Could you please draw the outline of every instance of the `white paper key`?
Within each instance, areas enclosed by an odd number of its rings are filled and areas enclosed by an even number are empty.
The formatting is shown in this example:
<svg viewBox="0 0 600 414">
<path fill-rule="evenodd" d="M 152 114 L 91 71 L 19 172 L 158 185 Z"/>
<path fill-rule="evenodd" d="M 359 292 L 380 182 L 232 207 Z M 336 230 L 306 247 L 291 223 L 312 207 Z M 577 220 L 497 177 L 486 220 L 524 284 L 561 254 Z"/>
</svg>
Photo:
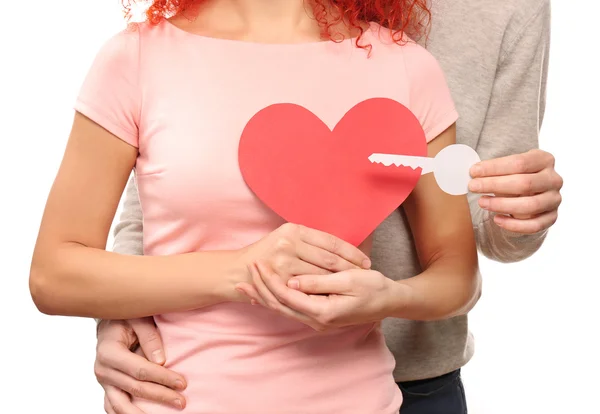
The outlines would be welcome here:
<svg viewBox="0 0 600 414">
<path fill-rule="evenodd" d="M 472 166 L 481 160 L 478 154 L 469 146 L 462 144 L 453 144 L 441 150 L 434 158 L 391 154 L 385 154 L 375 153 L 368 157 L 372 163 L 380 163 L 386 166 L 406 166 L 414 169 L 421 168 L 421 175 L 433 172 L 439 187 L 445 192 L 452 195 L 462 195 L 468 193 L 468 184 L 471 178 L 469 171 Z"/>
</svg>

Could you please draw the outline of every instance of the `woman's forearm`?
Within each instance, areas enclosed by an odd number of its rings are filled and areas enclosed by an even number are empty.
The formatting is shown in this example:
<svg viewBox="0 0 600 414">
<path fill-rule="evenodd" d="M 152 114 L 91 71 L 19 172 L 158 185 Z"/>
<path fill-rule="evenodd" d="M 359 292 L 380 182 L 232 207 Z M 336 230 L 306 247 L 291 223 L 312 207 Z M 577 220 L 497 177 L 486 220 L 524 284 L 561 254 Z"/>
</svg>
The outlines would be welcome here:
<svg viewBox="0 0 600 414">
<path fill-rule="evenodd" d="M 395 301 L 391 308 L 391 316 L 404 319 L 428 321 L 445 319 L 465 314 L 475 305 L 481 295 L 481 278 L 475 261 L 465 260 L 463 255 L 441 257 L 419 275 L 411 278 L 395 282 L 398 291 L 396 296 L 403 299 Z"/>
<path fill-rule="evenodd" d="M 244 279 L 246 268 L 236 252 L 212 252 L 192 253 L 170 256 L 132 256 L 122 255 L 73 243 L 65 243 L 51 252 L 35 254 L 31 269 L 30 288 L 35 305 L 42 313 L 109 319 L 126 319 L 199 308 L 227 301 L 238 300 L 242 297 L 234 289 L 235 284 Z"/>
</svg>

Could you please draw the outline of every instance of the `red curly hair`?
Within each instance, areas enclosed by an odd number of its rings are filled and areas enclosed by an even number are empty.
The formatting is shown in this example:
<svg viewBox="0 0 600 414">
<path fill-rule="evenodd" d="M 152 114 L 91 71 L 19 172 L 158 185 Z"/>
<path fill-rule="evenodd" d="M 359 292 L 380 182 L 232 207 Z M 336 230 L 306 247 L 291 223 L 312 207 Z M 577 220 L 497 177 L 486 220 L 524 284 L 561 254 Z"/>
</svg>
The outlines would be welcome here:
<svg viewBox="0 0 600 414">
<path fill-rule="evenodd" d="M 356 29 L 359 33 L 359 40 L 363 33 L 362 23 L 374 22 L 384 27 L 392 29 L 394 41 L 400 44 L 405 33 L 415 39 L 427 33 L 431 16 L 426 0 L 305 0 L 311 4 L 315 18 L 321 26 L 324 39 L 332 40 L 336 33 L 332 33 L 331 28 L 343 19 L 347 21 L 351 29 Z M 182 14 L 192 6 L 206 0 L 153 0 L 146 12 L 146 17 L 149 23 L 157 24 L 166 18 Z M 132 2 L 137 0 L 122 0 L 128 16 Z M 340 17 L 332 19 L 332 15 Z"/>
</svg>

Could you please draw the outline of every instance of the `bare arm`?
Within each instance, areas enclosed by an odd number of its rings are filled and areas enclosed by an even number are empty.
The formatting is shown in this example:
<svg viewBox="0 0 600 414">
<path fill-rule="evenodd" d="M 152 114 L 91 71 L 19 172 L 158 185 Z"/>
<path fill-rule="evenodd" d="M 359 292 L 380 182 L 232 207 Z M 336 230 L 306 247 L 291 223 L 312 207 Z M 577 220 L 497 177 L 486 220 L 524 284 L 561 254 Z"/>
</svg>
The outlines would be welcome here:
<svg viewBox="0 0 600 414">
<path fill-rule="evenodd" d="M 194 253 L 163 257 L 130 256 L 105 251 L 106 240 L 120 197 L 137 155 L 137 149 L 122 141 L 81 114 L 77 113 L 62 163 L 48 199 L 32 261 L 30 280 L 31 294 L 38 308 L 44 313 L 116 319 L 124 319 L 196 308 L 235 299 L 233 283 L 243 278 L 246 271 L 234 252 Z"/>
<path fill-rule="evenodd" d="M 143 216 L 135 177 L 132 175 L 127 184 L 125 191 L 125 196 L 123 204 L 123 209 L 114 230 L 114 241 L 112 251 L 120 254 L 129 255 L 143 255 Z M 96 321 L 98 324 L 103 320 L 96 317 Z"/>
<path fill-rule="evenodd" d="M 235 284 L 249 280 L 248 264 L 260 259 L 268 261 L 288 276 L 310 272 L 339 271 L 362 266 L 368 261 L 366 255 L 352 245 L 325 233 L 292 224 L 285 224 L 259 241 L 240 250 L 204 252 L 167 256 L 138 256 L 122 255 L 104 250 L 110 226 L 122 192 L 137 156 L 137 149 L 121 140 L 81 114 L 77 113 L 62 163 L 48 199 L 33 257 L 30 275 L 30 290 L 36 306 L 44 313 L 112 319 L 129 319 L 163 313 L 195 309 L 227 301 L 246 301 L 245 296 L 235 290 Z"/>
<path fill-rule="evenodd" d="M 416 187 L 403 205 L 412 231 L 421 266 L 424 270 L 421 274 L 395 283 L 399 289 L 392 295 L 390 316 L 415 320 L 434 320 L 447 318 L 468 312 L 474 305 L 479 297 L 481 290 L 476 247 L 468 203 L 465 196 L 451 196 L 440 190 L 432 174 L 422 176 Z M 455 143 L 455 126 L 452 126 L 428 144 L 428 154 L 431 158 L 448 145 Z"/>
</svg>

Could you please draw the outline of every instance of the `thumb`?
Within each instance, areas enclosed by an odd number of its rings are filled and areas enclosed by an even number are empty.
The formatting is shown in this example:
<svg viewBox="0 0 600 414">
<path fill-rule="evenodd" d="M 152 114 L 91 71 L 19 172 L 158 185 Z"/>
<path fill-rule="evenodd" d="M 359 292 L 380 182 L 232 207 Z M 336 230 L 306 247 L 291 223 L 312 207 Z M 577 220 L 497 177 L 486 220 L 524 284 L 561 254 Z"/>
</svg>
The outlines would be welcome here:
<svg viewBox="0 0 600 414">
<path fill-rule="evenodd" d="M 152 317 L 148 317 L 146 318 L 141 318 L 130 320 L 129 323 L 137 336 L 140 346 L 146 357 L 153 362 L 161 365 L 165 363 L 166 359 L 165 356 L 164 349 L 160 335 Z"/>
<path fill-rule="evenodd" d="M 340 272 L 328 275 L 304 275 L 296 276 L 288 280 L 287 284 L 289 288 L 301 291 L 307 294 L 343 294 L 349 292 L 351 289 L 351 284 L 348 272 Z"/>
</svg>

